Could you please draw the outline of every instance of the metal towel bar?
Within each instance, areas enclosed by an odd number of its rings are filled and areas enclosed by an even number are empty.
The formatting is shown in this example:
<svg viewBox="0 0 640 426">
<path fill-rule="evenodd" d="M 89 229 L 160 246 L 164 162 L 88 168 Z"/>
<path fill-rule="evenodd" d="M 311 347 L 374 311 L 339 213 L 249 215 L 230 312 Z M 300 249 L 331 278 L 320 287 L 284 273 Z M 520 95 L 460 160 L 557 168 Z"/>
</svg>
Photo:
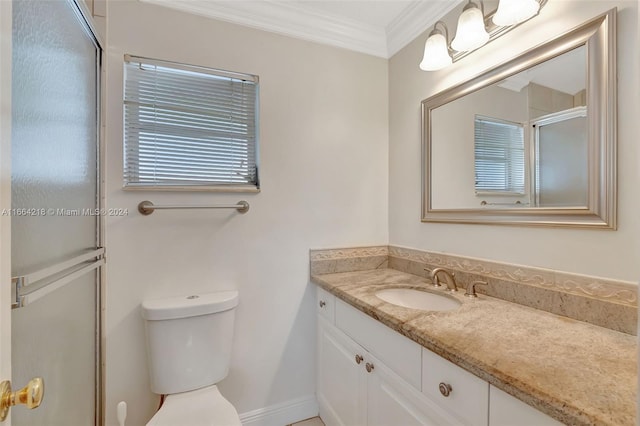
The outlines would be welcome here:
<svg viewBox="0 0 640 426">
<path fill-rule="evenodd" d="M 22 307 L 70 283 L 81 276 L 102 266 L 105 262 L 104 256 L 105 248 L 99 248 L 82 254 L 70 259 L 32 273 L 20 276 L 12 277 L 12 308 L 17 308 Z"/>
<path fill-rule="evenodd" d="M 479 203 L 483 206 L 491 205 L 494 206 L 510 206 L 514 205 L 521 206 L 519 205 L 527 206 L 530 204 L 528 203 L 523 203 L 519 200 L 511 203 L 504 203 L 488 202 L 484 200 Z"/>
<path fill-rule="evenodd" d="M 147 200 L 139 203 L 138 206 L 138 211 L 143 215 L 151 215 L 155 210 L 162 209 L 236 209 L 240 213 L 246 213 L 249 209 L 249 203 L 245 201 L 240 201 L 236 204 L 207 205 L 156 205 Z"/>
</svg>

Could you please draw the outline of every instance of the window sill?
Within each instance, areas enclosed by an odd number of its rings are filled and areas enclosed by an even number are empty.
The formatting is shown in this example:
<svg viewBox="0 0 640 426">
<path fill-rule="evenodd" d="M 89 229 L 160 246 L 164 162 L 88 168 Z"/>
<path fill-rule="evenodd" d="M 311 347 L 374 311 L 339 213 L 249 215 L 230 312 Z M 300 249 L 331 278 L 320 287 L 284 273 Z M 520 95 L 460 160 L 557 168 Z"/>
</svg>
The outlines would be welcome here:
<svg viewBox="0 0 640 426">
<path fill-rule="evenodd" d="M 254 186 L 188 186 L 190 185 L 182 186 L 175 185 L 167 186 L 147 186 L 141 185 L 139 186 L 123 186 L 122 190 L 135 192 L 140 191 L 165 192 L 204 192 L 227 193 L 259 193 L 260 189 Z"/>
<path fill-rule="evenodd" d="M 474 193 L 476 196 L 481 197 L 493 196 L 498 197 L 504 196 L 509 197 L 525 197 L 528 195 L 524 193 L 508 192 L 493 191 L 493 192 L 489 191 L 483 192 L 478 191 Z"/>
</svg>

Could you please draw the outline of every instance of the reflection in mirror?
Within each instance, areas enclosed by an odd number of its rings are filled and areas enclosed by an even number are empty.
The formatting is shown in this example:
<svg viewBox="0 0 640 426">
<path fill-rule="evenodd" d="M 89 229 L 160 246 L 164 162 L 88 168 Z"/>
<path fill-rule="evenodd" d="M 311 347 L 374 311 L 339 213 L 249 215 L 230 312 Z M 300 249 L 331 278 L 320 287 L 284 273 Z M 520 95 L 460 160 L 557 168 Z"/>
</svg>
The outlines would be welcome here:
<svg viewBox="0 0 640 426">
<path fill-rule="evenodd" d="M 423 101 L 423 221 L 568 226 L 615 229 L 616 193 L 616 79 L 615 28 L 616 10 L 613 9 L 575 29 L 457 86 L 445 90 Z"/>
<path fill-rule="evenodd" d="M 540 117 L 532 122 L 534 146 L 532 171 L 534 177 L 532 189 L 533 200 L 536 206 L 586 206 L 588 199 L 588 147 L 586 109 L 585 105 L 572 108 Z"/>
<path fill-rule="evenodd" d="M 432 110 L 432 158 L 439 160 L 432 163 L 432 207 L 441 209 L 490 207 L 501 208 L 548 206 L 567 206 L 586 207 L 588 191 L 588 142 L 586 128 L 586 47 L 582 46 L 564 54 Z"/>
</svg>

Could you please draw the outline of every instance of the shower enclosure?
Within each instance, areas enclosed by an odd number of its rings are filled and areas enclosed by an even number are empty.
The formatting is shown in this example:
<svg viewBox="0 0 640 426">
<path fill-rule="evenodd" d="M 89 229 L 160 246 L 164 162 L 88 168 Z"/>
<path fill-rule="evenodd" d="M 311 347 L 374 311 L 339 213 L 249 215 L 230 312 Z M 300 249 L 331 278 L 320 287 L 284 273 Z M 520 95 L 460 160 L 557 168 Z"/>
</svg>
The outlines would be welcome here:
<svg viewBox="0 0 640 426">
<path fill-rule="evenodd" d="M 11 208 L 3 214 L 11 217 L 11 240 L 12 309 L 11 318 L 11 377 L 16 388 L 22 386 L 35 376 L 43 377 L 45 393 L 40 407 L 31 410 L 20 407 L 12 409 L 12 425 L 69 426 L 99 424 L 101 416 L 100 321 L 100 281 L 105 252 L 101 247 L 101 205 L 99 157 L 101 48 L 82 0 L 12 0 L 11 159 Z"/>
</svg>

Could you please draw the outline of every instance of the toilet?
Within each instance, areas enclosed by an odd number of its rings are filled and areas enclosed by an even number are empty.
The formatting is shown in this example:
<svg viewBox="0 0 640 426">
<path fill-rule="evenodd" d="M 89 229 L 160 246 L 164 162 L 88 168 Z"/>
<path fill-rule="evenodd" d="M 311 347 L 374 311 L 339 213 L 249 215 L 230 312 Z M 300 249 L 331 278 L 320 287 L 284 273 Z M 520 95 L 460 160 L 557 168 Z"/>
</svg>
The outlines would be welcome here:
<svg viewBox="0 0 640 426">
<path fill-rule="evenodd" d="M 235 311 L 238 301 L 238 291 L 221 292 L 143 301 L 142 314 L 145 322 L 148 362 L 152 391 L 157 394 L 166 395 L 163 404 L 146 426 L 240 426 L 241 422 L 235 407 L 221 395 L 216 384 L 227 376 L 231 357 Z"/>
</svg>

